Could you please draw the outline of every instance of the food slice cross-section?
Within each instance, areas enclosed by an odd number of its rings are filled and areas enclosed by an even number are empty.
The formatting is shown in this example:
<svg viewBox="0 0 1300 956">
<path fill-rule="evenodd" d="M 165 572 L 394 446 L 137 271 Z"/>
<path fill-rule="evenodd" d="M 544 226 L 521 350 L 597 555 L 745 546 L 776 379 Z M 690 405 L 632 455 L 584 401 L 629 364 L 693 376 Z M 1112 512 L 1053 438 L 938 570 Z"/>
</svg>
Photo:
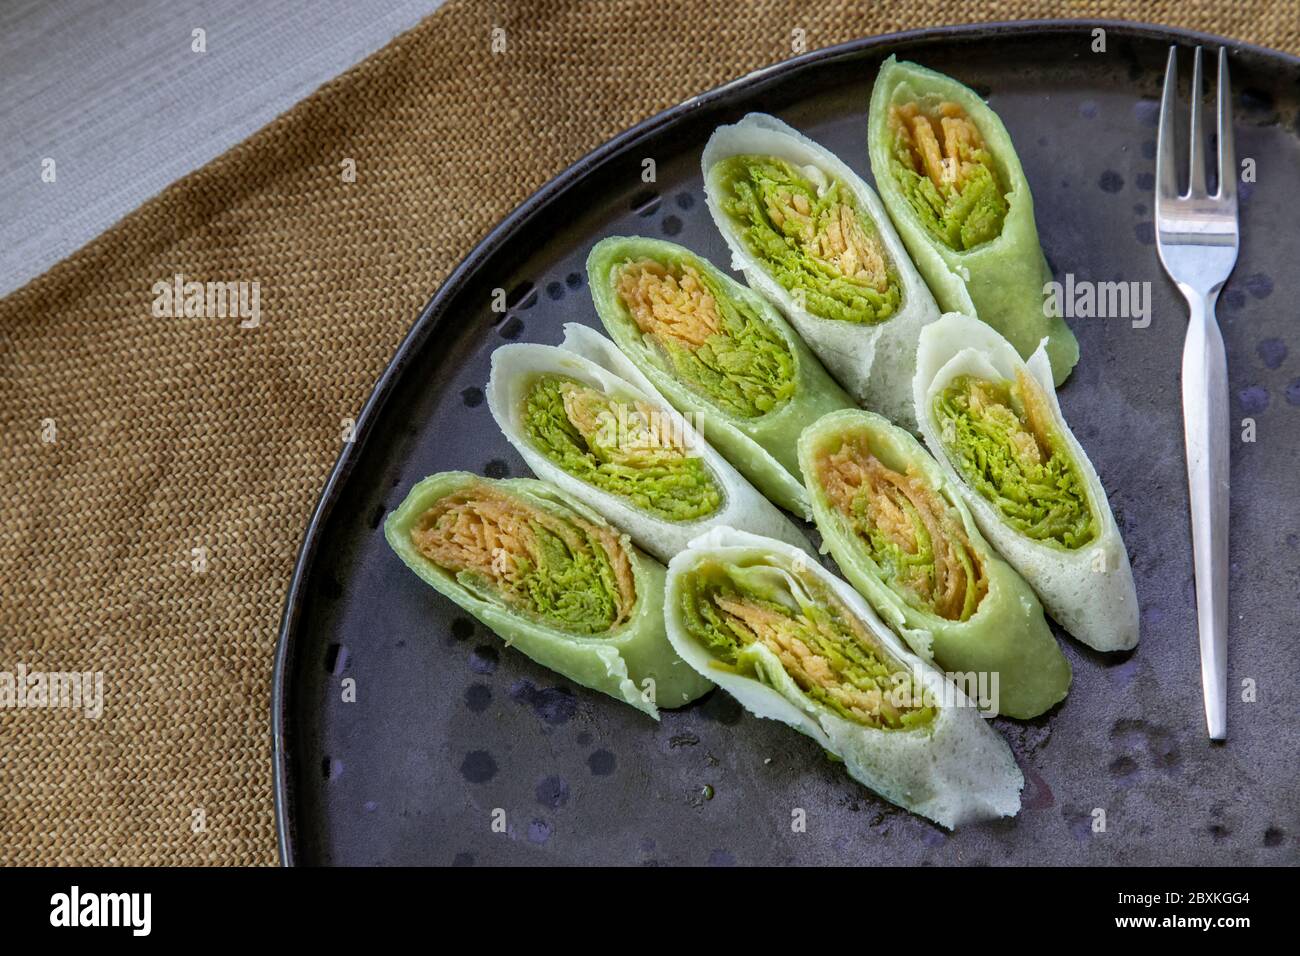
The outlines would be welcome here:
<svg viewBox="0 0 1300 956">
<path fill-rule="evenodd" d="M 919 329 L 938 318 L 939 310 L 874 191 L 840 157 L 775 117 L 753 112 L 734 124 L 715 129 L 701 157 L 710 214 L 731 250 L 733 268 L 741 270 L 749 287 L 774 303 L 844 388 L 865 406 L 909 427 L 916 425 L 907 395 Z"/>
<path fill-rule="evenodd" d="M 798 528 L 715 450 L 685 416 L 673 408 L 646 377 L 608 339 L 588 327 L 569 324 L 561 347 L 520 343 L 500 347 L 493 353 L 487 395 L 490 411 L 501 430 L 535 474 L 596 510 L 610 523 L 627 532 L 637 545 L 666 562 L 695 536 L 716 525 L 742 523 L 793 543 L 806 540 Z"/>
<path fill-rule="evenodd" d="M 1105 491 L 1088 456 L 1065 422 L 1054 388 L 1045 346 L 1024 361 L 1009 342 L 984 323 L 960 314 L 949 314 L 927 328 L 920 338 L 913 398 L 921 431 L 949 481 L 959 490 L 983 534 L 1034 589 L 1047 612 L 1072 635 L 1097 650 L 1125 650 L 1137 644 L 1139 619 L 1136 591 L 1129 559 Z"/>
<path fill-rule="evenodd" d="M 956 485 L 915 438 L 882 417 L 866 411 L 844 411 L 828 415 L 806 430 L 799 443 L 800 458 L 825 548 L 830 551 L 845 576 L 881 617 L 915 652 L 950 673 L 997 688 L 997 712 L 1019 719 L 1037 716 L 1064 698 L 1072 672 L 1045 620 L 1042 606 L 1028 583 L 993 550 L 979 530 Z"/>
<path fill-rule="evenodd" d="M 493 481 L 463 472 L 445 472 L 421 480 L 386 520 L 384 531 L 389 545 L 415 574 L 534 661 L 586 687 L 598 690 L 657 718 L 659 707 L 677 707 L 708 691 L 710 684 L 682 663 L 665 637 L 662 612 L 665 569 L 590 509 L 543 482 L 527 479 Z"/>
<path fill-rule="evenodd" d="M 595 245 L 588 259 L 589 283 L 598 314 L 621 354 L 680 412 L 689 417 L 709 443 L 773 502 L 804 518 L 811 518 L 810 505 L 799 475 L 795 444 L 802 429 L 825 413 L 855 405 L 772 304 L 686 248 L 666 241 L 639 237 L 610 237 Z"/>
<path fill-rule="evenodd" d="M 611 494 L 626 498 L 651 515 L 670 521 L 694 521 L 717 513 L 723 497 L 720 485 L 702 458 L 687 454 L 686 434 L 674 428 L 675 420 L 658 413 L 652 403 L 636 399 L 621 400 L 565 375 L 542 375 L 532 385 L 525 400 L 523 422 L 534 447 L 564 471 Z"/>
<path fill-rule="evenodd" d="M 687 664 L 719 685 L 756 716 L 779 720 L 802 732 L 843 762 L 850 776 L 892 802 L 948 827 L 1017 813 L 1023 778 L 1008 748 L 980 714 L 976 704 L 933 666 L 907 650 L 853 589 L 820 566 L 805 550 L 730 528 L 718 528 L 697 540 L 670 562 L 665 611 L 669 640 Z"/>
<path fill-rule="evenodd" d="M 1078 343 L 1064 319 L 1045 308 L 1046 286 L 1053 278 L 1040 244 L 1030 186 L 1011 138 L 1001 119 L 977 93 L 949 76 L 891 56 L 882 65 L 873 88 L 868 119 L 868 149 L 872 171 L 883 202 L 915 264 L 943 310 L 979 318 L 1008 340 L 1028 360 L 1044 338 L 1055 384 L 1062 384 L 1078 360 Z"/>
</svg>

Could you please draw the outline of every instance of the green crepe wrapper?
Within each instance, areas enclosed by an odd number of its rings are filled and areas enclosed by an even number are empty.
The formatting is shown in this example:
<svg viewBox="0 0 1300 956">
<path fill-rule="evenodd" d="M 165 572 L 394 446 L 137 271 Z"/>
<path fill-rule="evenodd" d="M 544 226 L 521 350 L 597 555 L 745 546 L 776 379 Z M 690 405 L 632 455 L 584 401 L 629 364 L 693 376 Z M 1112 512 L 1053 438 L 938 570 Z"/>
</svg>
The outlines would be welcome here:
<svg viewBox="0 0 1300 956">
<path fill-rule="evenodd" d="M 914 261 L 944 312 L 959 312 L 979 318 L 1009 340 L 1026 360 L 1045 337 L 1054 383 L 1060 386 L 1078 360 L 1078 343 L 1062 317 L 1044 315 L 1045 285 L 1053 279 L 1041 248 L 1035 223 L 1032 194 L 1013 144 L 1003 122 L 974 91 L 946 75 L 891 56 L 882 65 L 874 86 L 868 121 L 869 151 L 872 171 L 882 201 Z M 890 105 L 912 102 L 936 104 L 945 100 L 961 106 L 980 133 L 1006 188 L 1009 207 L 999 237 L 965 251 L 955 251 L 931 235 L 904 195 L 890 167 L 892 151 L 888 117 Z"/>
<path fill-rule="evenodd" d="M 854 407 L 854 403 L 825 370 L 818 359 L 770 303 L 689 250 L 672 242 L 640 237 L 610 237 L 596 244 L 586 261 L 590 288 L 599 318 L 619 349 L 673 407 L 690 417 L 706 440 L 773 502 L 809 520 L 812 516 L 808 497 L 800 481 L 795 444 L 802 430 L 822 415 L 838 409 Z M 641 332 L 614 287 L 614 272 L 627 260 L 651 259 L 667 267 L 690 265 L 713 285 L 715 294 L 747 309 L 787 344 L 795 362 L 795 393 L 773 410 L 756 417 L 741 417 L 721 408 L 698 389 L 678 378 L 663 356 Z"/>
<path fill-rule="evenodd" d="M 920 657 L 934 661 L 948 673 L 998 673 L 998 708 L 1001 714 L 1020 719 L 1036 717 L 1064 698 L 1071 684 L 1071 669 L 1052 634 L 1037 596 L 1023 578 L 994 552 L 981 533 L 960 494 L 931 455 L 909 433 L 876 414 L 864 411 L 843 411 L 827 415 L 804 432 L 799 443 L 799 459 L 823 543 L 847 579 L 881 617 Z M 950 620 L 912 605 L 882 577 L 879 567 L 841 513 L 833 506 L 817 478 L 815 463 L 822 452 L 837 450 L 844 436 L 865 435 L 873 454 L 887 466 L 905 474 L 911 464 L 927 485 L 938 493 L 956 515 L 984 569 L 988 588 L 975 612 L 964 621 Z"/>
<path fill-rule="evenodd" d="M 420 480 L 385 521 L 384 532 L 389 545 L 415 574 L 535 662 L 583 686 L 606 694 L 658 719 L 658 707 L 677 708 L 705 694 L 713 685 L 683 662 L 667 641 L 663 618 L 665 568 L 636 548 L 624 534 L 621 542 L 630 555 L 637 595 L 633 613 L 627 622 L 612 631 L 596 635 L 573 634 L 525 616 L 497 601 L 487 600 L 466 588 L 450 573 L 418 553 L 409 536 L 418 518 L 442 498 L 471 485 L 484 484 L 565 519 L 577 516 L 596 526 L 609 527 L 596 511 L 542 481 L 524 478 L 493 481 L 465 472 L 443 472 Z M 653 680 L 653 695 L 646 682 Z"/>
</svg>

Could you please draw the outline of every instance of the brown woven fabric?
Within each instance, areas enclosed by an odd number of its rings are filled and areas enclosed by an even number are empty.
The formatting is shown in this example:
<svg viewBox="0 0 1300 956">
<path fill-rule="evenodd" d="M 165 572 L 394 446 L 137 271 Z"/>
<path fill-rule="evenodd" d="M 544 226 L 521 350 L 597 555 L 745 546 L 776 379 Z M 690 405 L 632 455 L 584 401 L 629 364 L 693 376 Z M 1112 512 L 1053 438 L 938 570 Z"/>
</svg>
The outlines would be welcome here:
<svg viewBox="0 0 1300 956">
<path fill-rule="evenodd" d="M 663 107 L 790 54 L 791 29 L 802 27 L 810 49 L 861 36 L 941 23 L 1048 16 L 1123 17 L 1183 25 L 1300 53 L 1294 2 L 1036 2 L 933 0 L 872 4 L 781 2 L 575 2 L 453 3 L 225 155 L 178 183 L 44 276 L 0 302 L 0 420 L 4 443 L 0 484 L 0 669 L 103 671 L 104 715 L 96 721 L 63 710 L 0 710 L 0 860 L 9 863 L 255 864 L 275 862 L 269 721 L 270 675 L 278 619 L 303 527 L 340 446 L 341 421 L 354 415 L 420 307 L 476 239 L 552 175 L 611 135 Z M 242 330 L 235 319 L 154 317 L 152 285 L 179 272 L 190 278 L 260 282 L 261 326 Z M 490 53 L 492 27 L 506 29 L 507 52 Z M 208 569 L 194 571 L 194 548 L 206 548 Z M 356 162 L 356 182 L 343 182 L 341 163 Z M 44 420 L 54 420 L 55 442 L 41 440 Z"/>
</svg>

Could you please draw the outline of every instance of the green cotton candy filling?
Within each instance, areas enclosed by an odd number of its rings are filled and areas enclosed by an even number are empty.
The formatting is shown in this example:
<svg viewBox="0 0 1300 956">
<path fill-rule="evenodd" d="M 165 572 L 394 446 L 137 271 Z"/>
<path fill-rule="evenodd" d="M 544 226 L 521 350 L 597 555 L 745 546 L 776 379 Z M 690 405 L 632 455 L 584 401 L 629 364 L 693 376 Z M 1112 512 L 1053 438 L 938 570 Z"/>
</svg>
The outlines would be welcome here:
<svg viewBox="0 0 1300 956">
<path fill-rule="evenodd" d="M 1028 538 L 1072 550 L 1090 543 L 1097 536 L 1089 500 L 1080 471 L 1056 430 L 1042 424 L 1035 430 L 1033 410 L 1025 401 L 1040 403 L 1044 400 L 1028 381 L 993 383 L 968 376 L 957 377 L 934 399 L 934 409 L 944 443 L 956 467 L 975 490 L 999 511 L 1006 523 Z"/>
<path fill-rule="evenodd" d="M 948 181 L 937 187 L 932 179 L 915 169 L 912 153 L 897 131 L 893 130 L 893 154 L 890 165 L 893 176 L 904 197 L 927 231 L 937 240 L 954 251 L 969 250 L 1000 236 L 1009 205 L 992 166 L 992 159 L 986 148 L 978 148 L 965 156 L 974 163 L 961 187 Z"/>
<path fill-rule="evenodd" d="M 549 623 L 575 633 L 594 634 L 610 630 L 618 620 L 619 610 L 612 569 L 605 551 L 587 538 L 582 549 L 574 550 L 560 537 L 539 527 L 537 533 L 540 559 L 535 566 L 526 556 L 521 559 L 522 579 L 519 590 L 526 595 L 529 608 Z"/>
<path fill-rule="evenodd" d="M 514 563 L 517 579 L 506 589 L 500 581 L 476 571 L 466 570 L 456 575 L 458 581 L 473 593 L 497 595 L 501 602 L 560 630 L 576 634 L 595 635 L 611 630 L 619 621 L 619 606 L 613 570 L 604 549 L 586 535 L 581 547 L 574 547 L 558 535 L 535 523 L 537 555 L 512 554 L 503 558 Z"/>
<path fill-rule="evenodd" d="M 826 493 L 864 553 L 875 565 L 881 580 L 917 610 L 964 622 L 976 612 L 986 588 L 979 563 L 959 522 L 946 502 L 917 472 L 897 473 L 872 456 L 864 443 L 854 442 L 823 458 L 819 478 Z M 906 531 L 894 526 L 888 531 L 878 524 L 878 516 L 887 504 L 898 510 L 904 519 Z M 937 601 L 950 576 L 961 582 L 958 599 L 947 594 L 941 607 Z M 834 471 L 846 458 L 851 469 L 848 475 Z M 834 494 L 825 484 L 835 479 Z"/>
<path fill-rule="evenodd" d="M 450 573 L 467 590 L 484 600 L 569 633 L 596 636 L 624 623 L 635 599 L 633 572 L 625 547 L 612 529 L 601 528 L 568 513 L 548 510 L 484 483 L 443 498 L 412 532 L 412 543 L 424 557 Z"/>
<path fill-rule="evenodd" d="M 654 330 L 641 333 L 662 368 L 676 379 L 724 412 L 738 418 L 758 418 L 782 406 L 795 392 L 795 359 L 787 343 L 742 300 L 731 298 L 699 268 L 694 274 L 715 305 L 720 328 L 697 347 L 671 334 L 661 334 Z M 654 260 L 676 283 L 683 279 L 683 269 L 670 262 Z M 638 264 L 629 262 L 620 269 L 636 268 Z M 641 327 L 634 314 L 630 319 Z"/>
<path fill-rule="evenodd" d="M 911 522 L 917 550 L 912 554 L 886 536 L 867 519 L 865 501 L 855 501 L 851 523 L 859 541 L 880 570 L 881 579 L 917 609 L 933 614 L 937 611 L 932 597 L 921 595 L 910 583 L 914 573 L 920 571 L 932 580 L 935 576 L 935 559 L 934 542 L 914 506 L 907 501 L 901 504 Z M 977 609 L 981 595 L 973 585 L 965 589 L 962 606 L 953 620 L 967 621 Z M 972 582 L 976 576 L 975 564 L 969 551 L 962 549 L 957 553 L 964 573 Z"/>
<path fill-rule="evenodd" d="M 619 607 L 612 567 L 604 550 L 587 538 L 582 548 L 573 548 L 559 536 L 535 525 L 537 556 L 513 554 L 504 559 L 515 563 L 518 579 L 506 590 L 499 581 L 472 569 L 456 574 L 458 583 L 480 596 L 495 595 L 503 603 L 560 630 L 576 634 L 595 635 L 612 629 L 619 621 Z"/>
<path fill-rule="evenodd" d="M 734 156 L 721 162 L 722 209 L 740 226 L 739 235 L 748 251 L 765 265 L 779 284 L 801 302 L 805 311 L 823 318 L 861 324 L 878 324 L 896 314 L 902 301 L 898 283 L 891 269 L 885 274 L 883 290 L 863 279 L 842 274 L 835 264 L 815 254 L 809 247 L 831 213 L 841 202 L 853 210 L 856 220 L 878 250 L 879 246 L 870 218 L 858 208 L 847 186 L 835 179 L 819 191 L 818 185 L 791 163 L 774 157 Z M 789 216 L 778 226 L 770 214 L 771 207 L 788 208 L 792 196 L 803 196 L 811 209 L 807 217 Z"/>
<path fill-rule="evenodd" d="M 720 488 L 702 458 L 686 454 L 680 447 L 657 444 L 646 426 L 646 413 L 663 414 L 653 409 L 640 409 L 631 403 L 617 401 L 577 381 L 556 375 L 546 375 L 536 381 L 524 400 L 523 426 L 534 448 L 571 476 L 624 499 L 638 509 L 666 521 L 694 521 L 716 513 L 724 499 Z M 579 390 L 585 402 L 599 410 L 597 427 L 584 433 L 565 411 L 565 388 Z"/>
<path fill-rule="evenodd" d="M 756 641 L 756 630 L 719 605 L 718 600 L 740 602 L 773 622 L 772 629 L 788 647 L 802 647 L 828 664 L 830 676 L 811 680 L 810 673 L 783 661 L 786 671 L 808 697 L 842 718 L 869 727 L 888 730 L 918 728 L 934 719 L 934 707 L 897 706 L 901 687 L 904 699 L 923 699 L 909 672 L 893 659 L 866 645 L 847 620 L 848 610 L 826 589 L 808 575 L 800 575 L 793 587 L 790 576 L 770 567 L 743 568 L 712 563 L 682 577 L 681 604 L 685 629 L 716 658 L 716 666 L 762 680 L 762 672 L 742 662 L 743 649 Z M 836 688 L 880 698 L 879 710 L 868 714 L 853 710 Z"/>
</svg>

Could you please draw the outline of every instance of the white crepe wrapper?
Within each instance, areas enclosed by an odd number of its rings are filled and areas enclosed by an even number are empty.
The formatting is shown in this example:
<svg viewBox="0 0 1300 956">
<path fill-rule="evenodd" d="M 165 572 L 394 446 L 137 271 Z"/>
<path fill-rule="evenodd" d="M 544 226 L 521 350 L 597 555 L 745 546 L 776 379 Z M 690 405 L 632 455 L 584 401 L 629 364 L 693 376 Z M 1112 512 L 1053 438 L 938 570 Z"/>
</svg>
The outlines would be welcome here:
<svg viewBox="0 0 1300 956">
<path fill-rule="evenodd" d="M 590 357 L 605 350 L 596 348 L 589 336 L 570 337 L 564 347 L 525 343 L 502 346 L 493 353 L 487 395 L 490 411 L 504 435 L 536 475 L 588 505 L 630 536 L 637 545 L 666 563 L 694 537 L 718 525 L 740 525 L 791 543 L 806 544 L 807 539 L 777 507 L 769 502 L 696 432 L 689 422 L 658 394 L 639 371 L 627 363 L 635 377 L 625 378 Z M 538 377 L 549 374 L 569 377 L 619 400 L 641 400 L 657 407 L 670 422 L 675 434 L 682 435 L 687 454 L 702 458 L 722 491 L 723 502 L 713 514 L 695 521 L 671 522 L 643 511 L 619 495 L 602 490 L 569 474 L 532 446 L 521 421 L 527 391 Z M 611 341 L 608 349 L 622 357 Z"/>
<path fill-rule="evenodd" d="M 663 405 L 671 404 L 644 373 L 624 354 L 612 340 L 595 330 L 577 323 L 565 323 L 564 328 L 565 336 L 560 347 L 582 355 L 628 381 Z M 714 427 L 727 430 L 731 434 L 733 441 L 746 447 L 746 454 L 764 463 L 772 481 L 780 483 L 790 498 L 801 501 L 801 516 L 810 520 L 812 514 L 806 491 L 801 482 L 758 443 L 719 416 Z"/>
<path fill-rule="evenodd" d="M 725 689 L 755 716 L 778 720 L 805 734 L 842 759 L 850 776 L 891 802 L 950 828 L 1018 813 L 1024 778 L 1009 748 L 965 695 L 932 665 L 910 652 L 875 614 L 867 603 L 852 587 L 824 568 L 808 552 L 783 542 L 722 526 L 696 539 L 669 563 L 664 618 L 669 640 L 680 657 L 703 676 Z M 764 681 L 711 666 L 717 660 L 689 634 L 682 621 L 681 577 L 706 560 L 734 561 L 757 553 L 781 569 L 803 566 L 829 588 L 850 613 L 863 621 L 886 649 L 909 668 L 922 688 L 939 702 L 932 725 L 914 730 L 880 730 L 846 720 L 807 697 L 786 673 L 778 658 L 763 645 L 750 645 L 745 651 L 768 679 Z"/>
<path fill-rule="evenodd" d="M 1045 348 L 1041 345 L 1026 363 L 1001 335 L 983 322 L 958 313 L 948 313 L 921 333 L 913 389 L 917 421 L 927 444 L 951 481 L 960 489 L 983 534 L 1035 590 L 1048 613 L 1069 633 L 1098 652 L 1120 651 L 1136 647 L 1139 631 L 1139 610 L 1129 558 L 1102 485 L 1093 466 L 1061 413 Z M 957 376 L 972 375 L 993 381 L 1014 380 L 1018 371 L 1026 370 L 1046 395 L 1052 418 L 1078 467 L 1093 506 L 1093 517 L 1098 533 L 1088 545 L 1069 550 L 1034 540 L 1007 524 L 996 507 L 972 488 L 955 468 L 941 439 L 941 427 L 933 412 L 933 401 Z"/>
<path fill-rule="evenodd" d="M 709 139 L 702 156 L 707 206 L 732 253 L 732 268 L 743 272 L 747 284 L 778 307 L 836 379 L 863 405 L 905 427 L 916 430 L 910 388 L 917 342 L 921 328 L 939 318 L 939 307 L 916 269 L 875 191 L 837 156 L 775 117 L 753 112 L 734 125 L 719 127 Z M 730 216 L 722 209 L 718 189 L 709 172 L 719 163 L 734 155 L 774 156 L 802 168 L 811 166 L 844 183 L 873 224 L 901 287 L 900 310 L 880 324 L 868 325 L 820 317 L 801 307 L 795 297 L 780 285 L 746 247 Z"/>
</svg>

